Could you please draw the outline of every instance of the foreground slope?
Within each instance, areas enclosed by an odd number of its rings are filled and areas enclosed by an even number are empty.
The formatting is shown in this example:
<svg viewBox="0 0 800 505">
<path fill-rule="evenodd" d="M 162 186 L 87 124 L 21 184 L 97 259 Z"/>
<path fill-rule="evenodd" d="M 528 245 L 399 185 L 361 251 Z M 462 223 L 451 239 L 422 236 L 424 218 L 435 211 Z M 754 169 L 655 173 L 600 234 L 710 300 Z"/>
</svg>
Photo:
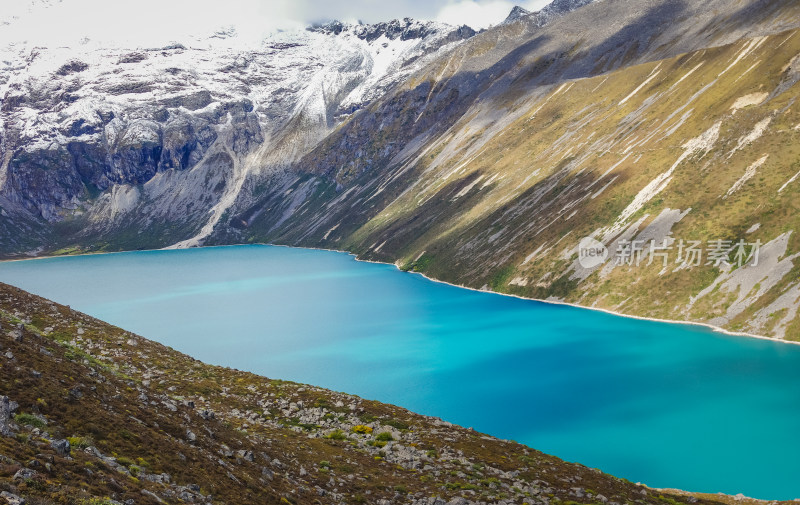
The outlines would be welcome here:
<svg viewBox="0 0 800 505">
<path fill-rule="evenodd" d="M 131 503 L 407 503 L 431 505 L 481 503 L 555 504 L 562 503 L 656 504 L 733 502 L 725 496 L 703 497 L 652 490 L 576 464 L 568 463 L 513 442 L 500 440 L 395 407 L 313 387 L 263 378 L 252 374 L 203 364 L 171 349 L 7 285 L 0 285 L 0 489 L 7 502 L 90 504 L 118 502 Z"/>
</svg>

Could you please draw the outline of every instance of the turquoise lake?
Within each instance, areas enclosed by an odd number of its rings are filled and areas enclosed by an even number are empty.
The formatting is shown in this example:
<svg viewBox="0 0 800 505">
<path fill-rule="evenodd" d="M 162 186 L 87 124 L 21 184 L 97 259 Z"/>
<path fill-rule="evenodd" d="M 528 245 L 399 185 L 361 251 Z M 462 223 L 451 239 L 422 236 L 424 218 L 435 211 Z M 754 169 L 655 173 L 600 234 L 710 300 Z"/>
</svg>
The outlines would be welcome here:
<svg viewBox="0 0 800 505">
<path fill-rule="evenodd" d="M 740 493 L 764 499 L 800 499 L 800 346 L 725 335 L 701 327 L 636 320 L 594 311 L 518 299 L 457 288 L 398 271 L 391 265 L 361 263 L 342 253 L 264 246 L 240 246 L 169 251 L 150 251 L 1 263 L 0 280 L 52 299 L 172 347 L 206 362 L 238 368 L 272 377 L 317 385 L 395 404 L 516 442 L 647 485 L 710 492 Z"/>
</svg>

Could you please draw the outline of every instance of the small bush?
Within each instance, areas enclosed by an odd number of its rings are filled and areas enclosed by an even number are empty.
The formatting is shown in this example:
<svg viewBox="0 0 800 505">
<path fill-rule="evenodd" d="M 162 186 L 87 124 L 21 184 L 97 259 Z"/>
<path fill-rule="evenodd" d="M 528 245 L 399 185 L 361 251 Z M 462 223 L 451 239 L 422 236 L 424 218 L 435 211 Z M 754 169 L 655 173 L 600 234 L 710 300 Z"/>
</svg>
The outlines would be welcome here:
<svg viewBox="0 0 800 505">
<path fill-rule="evenodd" d="M 27 488 L 39 491 L 43 491 L 47 489 L 47 485 L 44 481 L 37 478 L 29 478 L 24 480 L 24 482 Z"/>
<path fill-rule="evenodd" d="M 365 425 L 357 425 L 352 428 L 352 432 L 354 433 L 361 434 L 370 434 L 373 432 L 373 428 L 370 427 Z"/>
<path fill-rule="evenodd" d="M 135 463 L 132 459 L 122 456 L 124 457 L 118 457 L 116 462 L 123 466 L 128 467 L 135 464 Z"/>
<path fill-rule="evenodd" d="M 16 423 L 25 426 L 31 426 L 39 429 L 43 428 L 46 424 L 43 420 L 31 414 L 20 413 L 20 414 L 15 415 L 14 419 Z"/>
<path fill-rule="evenodd" d="M 67 439 L 70 444 L 70 446 L 79 449 L 85 449 L 94 445 L 94 440 L 90 437 L 85 437 L 75 436 L 73 437 L 67 437 Z"/>
<path fill-rule="evenodd" d="M 326 439 L 337 440 L 345 440 L 347 437 L 345 433 L 338 429 L 337 429 L 325 437 Z"/>
<path fill-rule="evenodd" d="M 478 486 L 474 484 L 461 482 L 449 482 L 445 484 L 447 489 L 452 490 L 479 490 Z"/>
<path fill-rule="evenodd" d="M 88 499 L 84 499 L 79 501 L 80 505 L 113 505 L 114 502 L 109 498 L 104 498 L 95 497 Z"/>
<path fill-rule="evenodd" d="M 388 432 L 382 432 L 376 436 L 376 440 L 378 441 L 382 441 L 386 442 L 394 440 L 392 435 Z"/>
<path fill-rule="evenodd" d="M 124 429 L 120 430 L 119 435 L 120 437 L 126 440 L 132 440 L 136 438 L 136 435 L 135 435 L 126 429 L 122 428 Z"/>
<path fill-rule="evenodd" d="M 388 420 L 383 423 L 399 430 L 405 430 L 409 429 L 409 425 L 408 424 L 398 420 Z"/>
</svg>

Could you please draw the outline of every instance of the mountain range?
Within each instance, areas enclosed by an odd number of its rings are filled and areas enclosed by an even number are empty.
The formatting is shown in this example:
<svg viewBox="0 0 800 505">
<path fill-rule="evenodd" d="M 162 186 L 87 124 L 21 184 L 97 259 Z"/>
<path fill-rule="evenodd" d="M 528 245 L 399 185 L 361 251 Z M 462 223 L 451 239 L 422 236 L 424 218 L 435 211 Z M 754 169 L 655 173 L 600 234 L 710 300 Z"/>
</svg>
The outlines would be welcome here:
<svg viewBox="0 0 800 505">
<path fill-rule="evenodd" d="M 227 45 L 225 31 L 201 43 L 154 48 L 96 49 L 15 46 L 3 50 L 0 75 L 0 251 L 4 257 L 259 242 L 345 250 L 460 285 L 662 319 L 703 322 L 734 331 L 793 340 L 800 340 L 800 246 L 798 212 L 800 112 L 796 104 L 800 71 L 800 3 L 783 1 L 558 0 L 535 14 L 516 8 L 503 23 L 483 31 L 407 19 L 371 25 L 334 22 L 270 36 L 260 46 L 244 50 Z M 607 251 L 608 261 L 587 266 L 580 254 L 587 238 Z M 699 252 L 698 262 L 687 261 L 690 252 Z"/>
</svg>

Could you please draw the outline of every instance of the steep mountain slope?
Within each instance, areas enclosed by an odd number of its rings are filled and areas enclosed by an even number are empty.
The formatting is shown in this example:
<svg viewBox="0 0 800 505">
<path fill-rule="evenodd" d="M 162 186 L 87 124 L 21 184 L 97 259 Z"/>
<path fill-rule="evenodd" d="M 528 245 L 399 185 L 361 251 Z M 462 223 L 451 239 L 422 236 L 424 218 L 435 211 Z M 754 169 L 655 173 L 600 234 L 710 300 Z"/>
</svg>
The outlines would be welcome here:
<svg viewBox="0 0 800 505">
<path fill-rule="evenodd" d="M 800 278 L 797 199 L 800 116 L 795 105 L 800 77 L 800 3 L 772 0 L 688 2 L 677 0 L 558 0 L 538 13 L 515 12 L 506 23 L 471 37 L 461 29 L 439 29 L 436 46 L 386 79 L 360 76 L 323 107 L 316 92 L 310 102 L 298 95 L 271 109 L 281 89 L 277 84 L 257 100 L 210 103 L 190 114 L 216 117 L 214 147 L 204 147 L 201 134 L 187 151 L 184 140 L 162 145 L 141 135 L 128 147 L 125 134 L 104 170 L 85 168 L 92 152 L 81 152 L 75 157 L 43 147 L 38 130 L 24 142 L 11 134 L 15 124 L 37 125 L 36 115 L 20 104 L 32 96 L 56 96 L 51 92 L 9 87 L 4 99 L 5 146 L 6 167 L 0 177 L 0 230 L 4 230 L 3 253 L 105 250 L 259 241 L 350 250 L 365 258 L 392 262 L 455 283 L 658 318 L 692 320 L 779 338 L 800 339 Z M 382 36 L 397 43 L 428 39 L 424 28 L 404 27 L 318 27 L 302 37 L 355 38 L 377 51 Z M 220 96 L 241 85 L 218 71 L 199 84 Z M 588 265 L 579 258 L 581 242 L 607 249 L 607 262 Z M 153 176 L 142 184 L 132 165 Z M 300 111 L 269 117 L 269 109 Z M 700 248 L 699 264 L 685 262 Z M 197 150 L 204 152 L 201 164 L 191 162 Z M 62 95 L 53 108 L 68 110 Z M 169 82 L 167 67 L 155 73 Z M 80 174 L 99 174 L 96 184 Z M 167 110 L 187 114 L 185 105 Z M 292 80 L 305 83 L 311 73 Z"/>
<path fill-rule="evenodd" d="M 435 505 L 468 505 L 474 503 L 557 504 L 561 503 L 660 504 L 767 503 L 718 495 L 701 496 L 650 489 L 504 441 L 390 406 L 348 395 L 206 365 L 170 349 L 12 287 L 0 283 L 0 497 L 10 504 L 28 504 L 285 503 L 357 503 Z"/>
<path fill-rule="evenodd" d="M 261 200 L 241 200 L 242 212 L 231 221 L 244 233 L 219 232 L 218 241 L 254 240 L 349 249 L 369 259 L 390 261 L 454 283 L 668 319 L 688 319 L 781 338 L 800 339 L 797 233 L 798 113 L 794 103 L 797 96 L 800 6 L 796 3 L 719 1 L 702 3 L 605 1 L 582 8 L 542 28 L 524 19 L 476 36 L 416 74 L 402 88 L 371 105 L 302 160 L 294 186 L 280 186 Z M 608 262 L 585 269 L 578 260 L 578 244 L 588 235 L 603 243 L 610 252 Z M 683 264 L 691 241 L 701 241 L 700 265 Z M 306 188 L 314 188 L 315 196 L 286 200 L 284 193 Z M 671 250 L 650 256 L 651 240 L 661 248 L 665 238 Z M 724 248 L 729 265 L 713 255 L 715 244 Z M 636 246 L 639 252 L 615 258 L 626 247 Z M 734 245 L 744 243 L 738 264 Z"/>
</svg>

